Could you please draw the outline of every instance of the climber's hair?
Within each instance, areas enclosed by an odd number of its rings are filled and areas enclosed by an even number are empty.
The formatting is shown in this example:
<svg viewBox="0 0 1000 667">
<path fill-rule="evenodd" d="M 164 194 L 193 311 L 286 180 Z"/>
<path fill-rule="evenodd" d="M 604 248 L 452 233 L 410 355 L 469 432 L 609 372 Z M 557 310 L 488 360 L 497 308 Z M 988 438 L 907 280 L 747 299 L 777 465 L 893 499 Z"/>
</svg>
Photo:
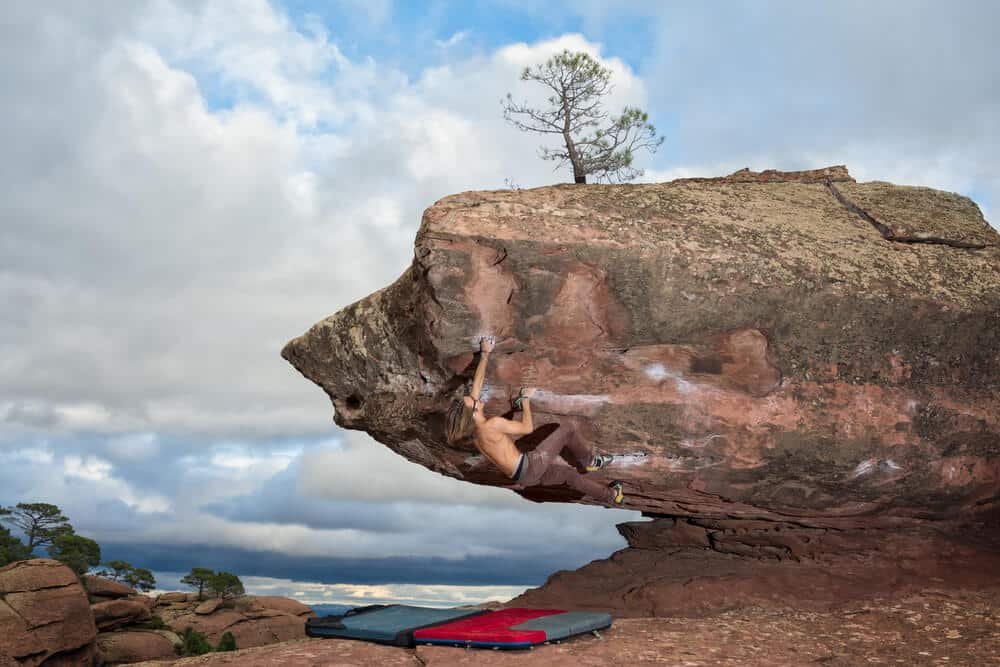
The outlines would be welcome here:
<svg viewBox="0 0 1000 667">
<path fill-rule="evenodd" d="M 471 408 L 465 404 L 464 399 L 455 399 L 452 402 L 446 415 L 445 428 L 446 439 L 449 444 L 453 444 L 457 443 L 471 435 L 474 429 L 474 423 L 473 416 L 474 408 Z"/>
</svg>

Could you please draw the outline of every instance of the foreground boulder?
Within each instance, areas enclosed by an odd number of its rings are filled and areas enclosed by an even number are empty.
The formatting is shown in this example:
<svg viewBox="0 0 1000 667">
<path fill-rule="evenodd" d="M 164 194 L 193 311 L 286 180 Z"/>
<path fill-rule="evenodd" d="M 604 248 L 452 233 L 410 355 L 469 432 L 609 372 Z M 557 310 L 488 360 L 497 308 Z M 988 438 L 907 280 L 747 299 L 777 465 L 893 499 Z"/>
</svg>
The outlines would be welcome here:
<svg viewBox="0 0 1000 667">
<path fill-rule="evenodd" d="M 180 637 L 173 633 L 165 631 L 145 630 L 126 630 L 111 632 L 103 632 L 98 635 L 97 643 L 104 661 L 108 664 L 125 664 L 160 659 L 171 659 L 176 658 L 175 644 L 180 643 Z"/>
<path fill-rule="evenodd" d="M 597 452 L 635 451 L 646 456 L 599 474 L 625 481 L 626 506 L 659 516 L 782 522 L 818 529 L 897 527 L 933 520 L 969 522 L 997 509 L 1000 491 L 1000 238 L 969 199 L 925 188 L 855 182 L 843 167 L 809 172 L 742 172 L 720 179 L 691 179 L 655 185 L 567 186 L 461 194 L 442 199 L 425 212 L 412 265 L 394 284 L 319 322 L 283 349 L 282 355 L 330 396 L 338 425 L 368 432 L 398 453 L 435 471 L 472 482 L 508 487 L 511 482 L 467 446 L 448 447 L 443 434 L 444 413 L 472 379 L 479 338 L 490 334 L 500 341 L 487 373 L 486 413 L 505 413 L 521 385 L 540 387 L 533 405 L 537 432 L 518 443 L 527 450 L 557 424 L 572 422 Z M 534 500 L 585 501 L 566 488 L 525 490 Z"/>
<path fill-rule="evenodd" d="M 97 632 L 86 594 L 73 571 L 57 561 L 45 559 L 36 559 L 16 562 L 0 568 L 0 665 L 10 663 L 22 666 L 31 666 L 43 664 L 84 665 L 93 663 L 96 655 L 94 642 Z"/>
<path fill-rule="evenodd" d="M 138 595 L 138 592 L 125 584 L 101 577 L 87 575 L 81 578 L 91 603 L 95 603 L 109 600 L 125 598 Z"/>
<path fill-rule="evenodd" d="M 211 644 L 216 645 L 227 631 L 232 633 L 239 648 L 247 648 L 305 637 L 305 619 L 316 614 L 311 608 L 291 599 L 272 596 L 255 596 L 249 595 L 230 600 L 215 598 L 199 602 L 196 595 L 188 602 L 180 602 L 166 594 L 160 596 L 153 611 L 173 632 L 182 633 L 188 627 L 203 634 Z"/>
<path fill-rule="evenodd" d="M 151 618 L 150 607 L 147 602 L 137 599 L 129 599 L 125 598 L 107 601 L 93 604 L 91 608 L 97 628 L 102 631 L 109 630 L 149 620 Z"/>
</svg>

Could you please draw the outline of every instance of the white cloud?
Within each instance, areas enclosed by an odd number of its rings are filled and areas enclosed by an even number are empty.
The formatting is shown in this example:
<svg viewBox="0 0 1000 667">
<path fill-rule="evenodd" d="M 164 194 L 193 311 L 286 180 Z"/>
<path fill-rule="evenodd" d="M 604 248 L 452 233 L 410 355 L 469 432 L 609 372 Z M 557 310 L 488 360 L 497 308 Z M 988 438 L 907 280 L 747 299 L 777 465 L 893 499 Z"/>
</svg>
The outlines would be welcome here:
<svg viewBox="0 0 1000 667">
<path fill-rule="evenodd" d="M 112 465 L 108 462 L 93 456 L 89 456 L 85 458 L 73 455 L 65 457 L 63 461 L 63 471 L 65 475 L 90 481 L 101 482 L 105 482 L 109 480 L 112 469 Z"/>
<path fill-rule="evenodd" d="M 246 591 L 250 595 L 291 597 L 309 605 L 325 604 L 330 605 L 361 606 L 372 604 L 404 604 L 435 607 L 449 607 L 480 604 L 490 601 L 507 601 L 525 591 L 525 586 L 480 585 L 364 584 L 328 584 L 279 578 L 255 576 L 240 576 Z M 179 582 L 185 573 L 167 572 L 154 572 L 158 588 L 149 594 L 154 595 L 177 590 L 184 590 L 189 587 Z"/>
<path fill-rule="evenodd" d="M 330 500 L 348 500 L 389 503 L 394 502 L 424 502 L 462 505 L 523 506 L 525 502 L 510 491 L 471 484 L 426 470 L 360 432 L 346 432 L 343 446 L 334 449 L 326 448 L 304 453 L 299 481 L 299 489 L 302 496 Z"/>
<path fill-rule="evenodd" d="M 533 158 L 538 139 L 504 125 L 497 100 L 524 64 L 566 47 L 601 51 L 576 34 L 533 45 L 519 44 L 424 71 L 416 82 L 371 60 L 349 61 L 322 31 L 304 34 L 263 0 L 240 2 L 236 11 L 213 5 L 184 5 L 165 1 L 152 3 L 127 32 L 94 38 L 85 22 L 69 23 L 57 37 L 40 28 L 46 17 L 25 17 L 24 32 L 35 35 L 41 55 L 77 49 L 78 59 L 56 61 L 0 115 L 19 131 L 8 136 L 6 156 L 32 155 L 44 179 L 9 162 L 0 197 L 18 213 L 4 230 L 0 258 L 8 266 L 0 298 L 17 305 L 23 317 L 0 328 L 0 402 L 33 407 L 6 415 L 25 426 L 44 418 L 61 431 L 250 434 L 323 431 L 331 427 L 329 401 L 277 356 L 284 343 L 322 317 L 393 280 L 409 263 L 422 209 L 444 194 L 467 189 L 501 187 L 506 176 L 525 186 L 552 181 L 549 165 Z M 617 76 L 614 104 L 644 100 L 643 84 L 619 60 L 608 59 Z M 46 111 L 61 93 L 61 106 L 74 109 L 73 123 L 54 124 Z M 235 102 L 218 108 L 210 100 L 217 95 L 231 95 Z M 88 82 L 75 89 L 64 84 L 71 76 Z"/>
<path fill-rule="evenodd" d="M 48 449 L 32 447 L 7 451 L 0 450 L 0 460 L 10 464 L 17 463 L 26 463 L 41 466 L 47 466 L 53 463 L 54 459 L 52 451 Z"/>
<path fill-rule="evenodd" d="M 270 451 L 261 453 L 237 446 L 227 446 L 215 450 L 209 461 L 211 465 L 224 469 L 230 475 L 234 474 L 256 478 L 262 480 L 269 478 L 287 468 L 300 452 L 299 450 L 288 450 Z"/>
<path fill-rule="evenodd" d="M 465 31 L 459 31 L 452 34 L 447 40 L 434 40 L 435 45 L 439 48 L 446 49 L 455 46 L 466 39 L 469 34 Z"/>
<path fill-rule="evenodd" d="M 478 604 L 490 601 L 506 601 L 524 592 L 527 588 L 523 586 L 471 586 L 449 585 L 389 584 L 372 585 L 360 584 L 327 584 L 262 577 L 241 577 L 248 594 L 292 596 L 306 604 L 341 604 L 355 606 L 390 603 L 437 607 L 449 607 Z"/>
<path fill-rule="evenodd" d="M 115 460 L 136 461 L 144 461 L 156 456 L 160 451 L 160 444 L 157 434 L 149 432 L 137 432 L 111 438 L 105 442 L 103 448 L 104 452 Z"/>
<path fill-rule="evenodd" d="M 63 458 L 63 474 L 68 478 L 94 483 L 90 485 L 94 496 L 122 501 L 131 508 L 144 514 L 168 512 L 172 503 L 160 494 L 137 491 L 127 482 L 113 475 L 114 468 L 112 464 L 95 456 L 68 455 Z"/>
</svg>

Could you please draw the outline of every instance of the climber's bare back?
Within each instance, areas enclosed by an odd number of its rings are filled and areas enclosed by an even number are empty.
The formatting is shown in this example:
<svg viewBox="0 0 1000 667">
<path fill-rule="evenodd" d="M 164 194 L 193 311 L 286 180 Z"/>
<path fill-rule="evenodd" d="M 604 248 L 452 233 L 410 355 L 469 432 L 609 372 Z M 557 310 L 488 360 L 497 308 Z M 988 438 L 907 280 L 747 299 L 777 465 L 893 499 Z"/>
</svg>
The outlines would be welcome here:
<svg viewBox="0 0 1000 667">
<path fill-rule="evenodd" d="M 506 476 L 511 477 L 515 471 L 519 461 L 520 454 L 509 434 L 510 426 L 516 423 L 502 417 L 493 417 L 476 426 L 474 437 L 474 443 L 478 450 L 497 466 Z"/>
</svg>

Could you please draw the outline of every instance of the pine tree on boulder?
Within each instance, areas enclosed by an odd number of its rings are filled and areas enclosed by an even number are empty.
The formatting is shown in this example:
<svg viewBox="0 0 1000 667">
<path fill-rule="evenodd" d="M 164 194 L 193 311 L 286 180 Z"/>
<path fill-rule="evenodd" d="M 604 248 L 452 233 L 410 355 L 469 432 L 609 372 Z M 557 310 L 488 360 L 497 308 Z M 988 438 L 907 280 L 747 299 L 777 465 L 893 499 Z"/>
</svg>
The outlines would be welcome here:
<svg viewBox="0 0 1000 667">
<path fill-rule="evenodd" d="M 79 576 L 83 576 L 91 567 L 95 567 L 100 564 L 100 546 L 93 540 L 76 534 L 70 533 L 54 537 L 48 549 L 49 554 L 52 558 L 65 564 Z"/>
<path fill-rule="evenodd" d="M 208 583 L 210 589 L 217 597 L 226 598 L 238 597 L 245 594 L 244 586 L 237 575 L 226 572 L 217 572 L 211 578 Z"/>
<path fill-rule="evenodd" d="M 198 599 L 201 600 L 204 596 L 204 591 L 208 583 L 215 574 L 212 570 L 207 568 L 195 567 L 186 575 L 180 579 L 180 583 L 193 587 L 198 590 Z"/>
<path fill-rule="evenodd" d="M 15 561 L 30 559 L 30 552 L 24 544 L 10 533 L 10 530 L 0 525 L 0 567 Z"/>
<path fill-rule="evenodd" d="M 61 535 L 74 533 L 69 520 L 56 505 L 45 503 L 19 503 L 13 507 L 0 507 L 0 521 L 10 524 L 20 529 L 28 540 L 27 547 L 29 553 L 33 553 L 36 548 L 51 545 L 54 539 Z"/>
</svg>

